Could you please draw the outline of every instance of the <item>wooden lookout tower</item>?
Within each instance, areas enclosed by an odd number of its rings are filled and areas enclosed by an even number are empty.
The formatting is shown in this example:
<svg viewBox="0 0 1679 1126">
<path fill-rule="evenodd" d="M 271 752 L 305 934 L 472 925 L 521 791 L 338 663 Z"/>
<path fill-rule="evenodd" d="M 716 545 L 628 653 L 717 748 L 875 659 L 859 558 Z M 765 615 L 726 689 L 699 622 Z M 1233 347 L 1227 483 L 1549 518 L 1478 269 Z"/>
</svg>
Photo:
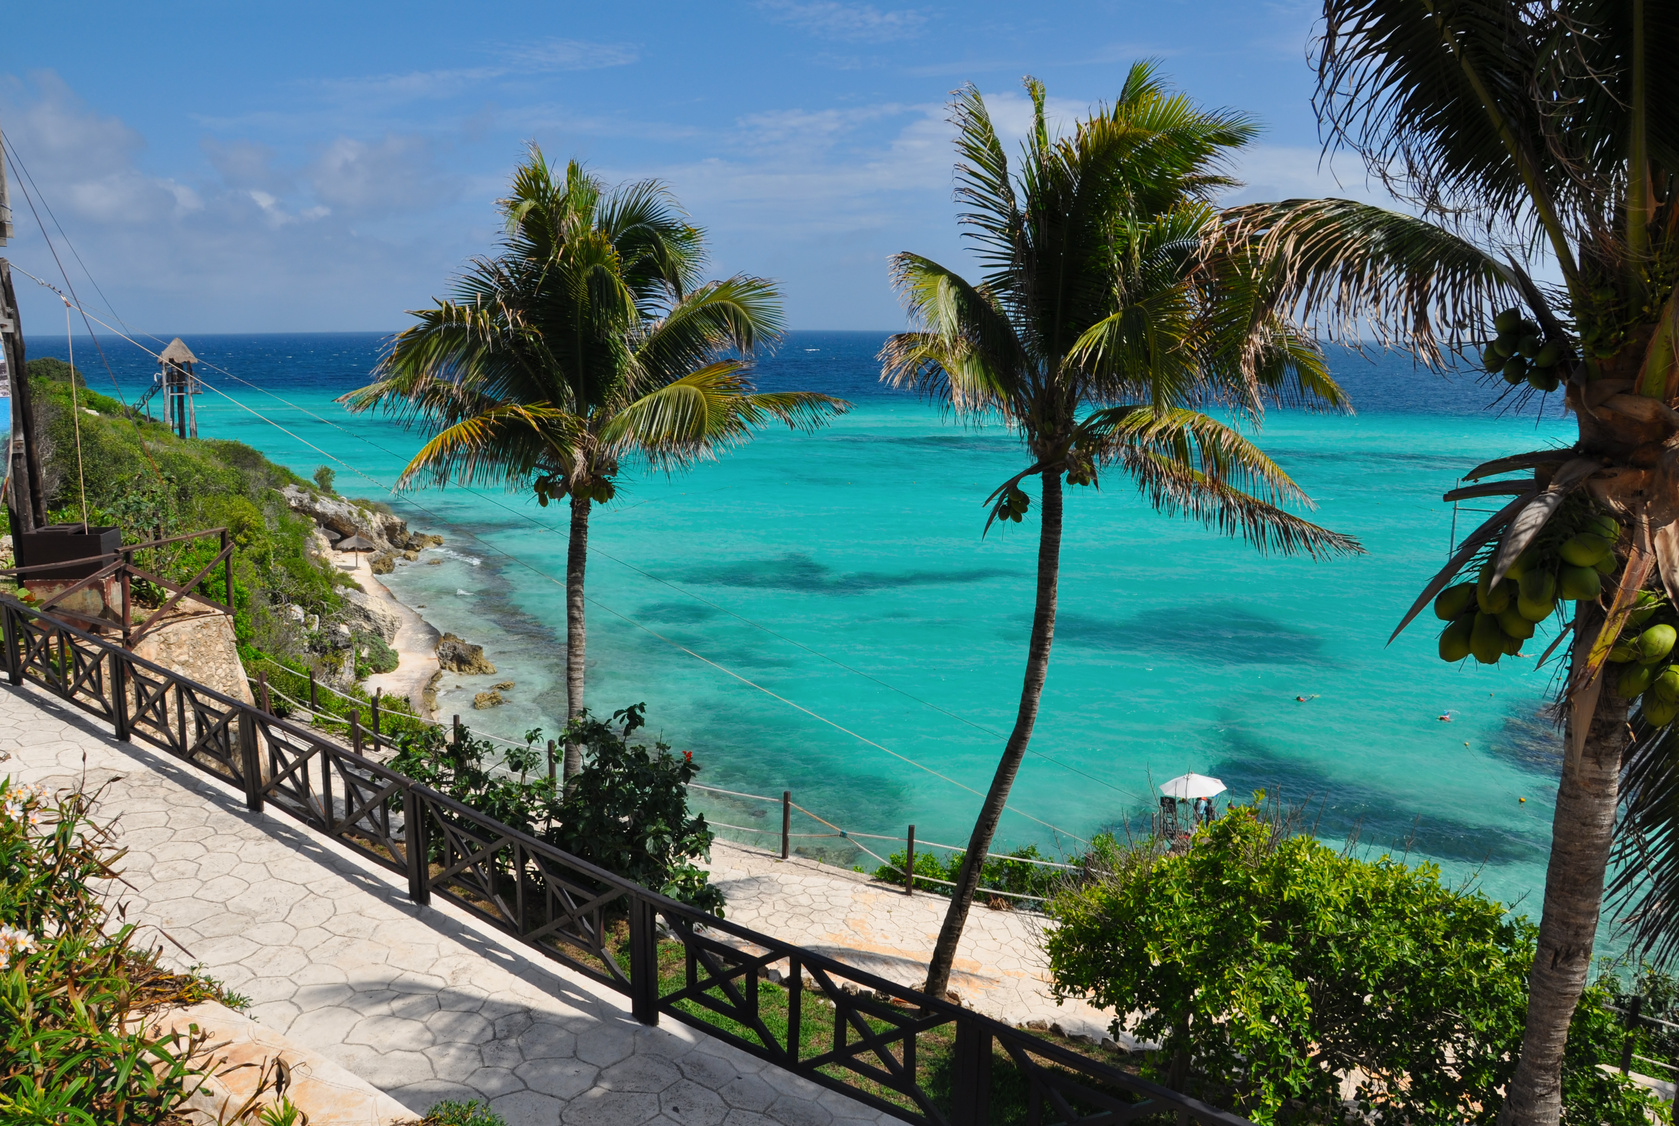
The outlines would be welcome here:
<svg viewBox="0 0 1679 1126">
<path fill-rule="evenodd" d="M 160 378 L 164 395 L 165 424 L 174 430 L 182 438 L 197 437 L 196 416 L 192 398 L 202 390 L 193 372 L 197 358 L 179 337 L 173 339 L 160 356 L 158 362 L 161 369 Z"/>
</svg>

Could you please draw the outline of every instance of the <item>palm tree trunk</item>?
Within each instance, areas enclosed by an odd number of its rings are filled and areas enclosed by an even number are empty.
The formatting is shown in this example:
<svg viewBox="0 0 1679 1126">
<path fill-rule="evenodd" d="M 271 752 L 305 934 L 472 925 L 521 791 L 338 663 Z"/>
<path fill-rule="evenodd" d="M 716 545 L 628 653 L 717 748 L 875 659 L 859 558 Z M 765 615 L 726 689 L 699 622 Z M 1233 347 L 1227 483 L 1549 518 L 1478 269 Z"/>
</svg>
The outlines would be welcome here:
<svg viewBox="0 0 1679 1126">
<path fill-rule="evenodd" d="M 924 990 L 938 999 L 946 996 L 957 947 L 979 883 L 981 870 L 1032 733 L 1047 673 L 1055 623 L 1060 549 L 1063 518 L 1063 492 L 1059 469 L 1043 473 L 1042 510 L 1035 610 L 1026 669 L 1017 718 L 972 833 L 930 964 Z"/>
<path fill-rule="evenodd" d="M 1564 762 L 1553 822 L 1553 835 L 1536 956 L 1529 977 L 1529 1000 L 1520 1059 L 1499 1118 L 1500 1126 L 1557 1126 L 1562 1115 L 1561 1071 L 1570 1023 L 1587 980 L 1598 923 L 1617 807 L 1620 766 L 1631 737 L 1627 723 L 1628 703 L 1606 685 L 1591 720 L 1580 756 L 1570 755 L 1575 719 L 1571 716 L 1565 738 Z M 1576 615 L 1576 636 L 1594 639 L 1603 621 L 1602 609 L 1581 603 Z M 1583 660 L 1588 643 L 1576 643 L 1575 662 Z"/>
<path fill-rule="evenodd" d="M 571 512 L 566 573 L 567 679 L 568 719 L 575 719 L 584 708 L 586 637 L 584 596 L 590 499 L 574 492 L 571 497 Z M 581 769 L 582 746 L 568 741 L 564 754 L 563 774 L 567 787 Z"/>
</svg>

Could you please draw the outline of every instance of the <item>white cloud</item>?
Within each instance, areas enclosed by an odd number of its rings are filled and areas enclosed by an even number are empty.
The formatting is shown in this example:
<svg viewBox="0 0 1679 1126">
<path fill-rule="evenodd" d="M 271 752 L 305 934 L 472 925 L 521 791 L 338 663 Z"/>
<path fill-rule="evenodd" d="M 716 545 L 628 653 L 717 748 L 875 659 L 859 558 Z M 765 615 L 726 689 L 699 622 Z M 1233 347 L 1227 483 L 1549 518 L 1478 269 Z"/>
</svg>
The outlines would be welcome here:
<svg viewBox="0 0 1679 1126">
<path fill-rule="evenodd" d="M 423 137 L 392 135 L 374 144 L 342 136 L 329 144 L 307 173 L 317 199 L 350 213 L 424 210 L 445 201 L 452 191 L 448 180 L 437 171 L 432 144 Z"/>
<path fill-rule="evenodd" d="M 759 6 L 779 22 L 791 24 L 817 36 L 851 40 L 888 41 L 911 38 L 919 34 L 929 18 L 924 13 L 915 9 L 881 10 L 867 3 L 847 3 L 840 0 L 763 0 Z"/>
</svg>

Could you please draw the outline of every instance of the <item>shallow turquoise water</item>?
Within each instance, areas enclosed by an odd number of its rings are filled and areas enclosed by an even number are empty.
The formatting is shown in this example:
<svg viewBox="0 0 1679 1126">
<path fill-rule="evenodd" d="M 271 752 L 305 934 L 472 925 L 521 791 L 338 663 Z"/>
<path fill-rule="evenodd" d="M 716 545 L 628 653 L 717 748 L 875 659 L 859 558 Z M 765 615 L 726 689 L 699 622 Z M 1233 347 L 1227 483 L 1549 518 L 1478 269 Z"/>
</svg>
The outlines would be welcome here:
<svg viewBox="0 0 1679 1126">
<path fill-rule="evenodd" d="M 1388 647 L 1387 634 L 1448 550 L 1454 515 L 1438 498 L 1471 464 L 1568 438 L 1570 425 L 1484 411 L 1485 390 L 1347 357 L 1336 363 L 1363 413 L 1353 418 L 1272 413 L 1259 441 L 1319 502 L 1319 521 L 1363 540 L 1368 556 L 1327 562 L 1262 557 L 1201 527 L 1154 514 L 1120 481 L 1070 495 L 1056 646 L 1038 729 L 1003 824 L 1004 844 L 1057 842 L 1044 821 L 1080 838 L 1147 810 L 1150 786 L 1189 769 L 1221 777 L 1237 795 L 1262 786 L 1311 803 L 1320 835 L 1335 840 L 1356 827 L 1365 843 L 1439 860 L 1456 877 L 1478 870 L 1487 891 L 1536 915 L 1554 787 L 1556 737 L 1537 715 L 1550 676 L 1526 662 L 1456 668 L 1437 661 L 1431 615 Z M 1031 608 L 1035 521 L 981 535 L 984 495 L 1024 464 L 1018 442 L 1002 427 L 961 428 L 914 399 L 881 393 L 872 382 L 879 334 L 796 334 L 763 372 L 763 384 L 824 389 L 855 399 L 855 411 L 818 435 L 773 433 L 680 477 L 641 476 L 592 524 L 589 703 L 602 711 L 645 700 L 653 729 L 702 762 L 704 783 L 794 799 L 849 830 L 898 834 L 913 821 L 922 840 L 962 842 L 986 785 L 1017 702 Z M 391 585 L 440 627 L 485 644 L 499 676 L 445 679 L 441 707 L 506 736 L 540 724 L 552 734 L 564 712 L 562 588 L 565 508 L 453 488 L 388 499 L 417 527 L 445 534 L 444 564 L 399 567 Z M 361 383 L 377 349 L 376 336 L 193 339 L 199 355 L 286 398 L 295 408 L 211 371 L 208 378 L 267 421 L 212 393 L 199 401 L 201 435 L 242 439 L 306 475 L 332 453 L 367 477 L 338 466 L 340 491 L 377 497 L 419 442 L 378 419 L 346 417 L 332 397 Z M 501 678 L 516 681 L 509 707 L 473 714 L 470 694 Z M 126 387 L 146 371 L 143 355 L 111 353 Z M 729 823 L 746 823 L 754 807 L 736 802 L 715 811 Z M 41 339 L 30 354 L 63 354 L 63 343 Z"/>
</svg>

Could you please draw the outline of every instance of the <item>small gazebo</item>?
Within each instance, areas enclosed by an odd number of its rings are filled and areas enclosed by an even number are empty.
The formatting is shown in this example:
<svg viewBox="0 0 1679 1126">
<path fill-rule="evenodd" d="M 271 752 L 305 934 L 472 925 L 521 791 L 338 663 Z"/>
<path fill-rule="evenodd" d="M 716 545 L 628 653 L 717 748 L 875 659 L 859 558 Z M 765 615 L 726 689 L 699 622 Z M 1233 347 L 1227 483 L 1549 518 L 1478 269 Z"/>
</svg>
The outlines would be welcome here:
<svg viewBox="0 0 1679 1126">
<path fill-rule="evenodd" d="M 176 431 L 181 438 L 197 438 L 196 417 L 192 399 L 201 390 L 193 371 L 197 358 L 178 336 L 172 340 L 158 358 L 164 395 L 165 424 Z"/>
</svg>

